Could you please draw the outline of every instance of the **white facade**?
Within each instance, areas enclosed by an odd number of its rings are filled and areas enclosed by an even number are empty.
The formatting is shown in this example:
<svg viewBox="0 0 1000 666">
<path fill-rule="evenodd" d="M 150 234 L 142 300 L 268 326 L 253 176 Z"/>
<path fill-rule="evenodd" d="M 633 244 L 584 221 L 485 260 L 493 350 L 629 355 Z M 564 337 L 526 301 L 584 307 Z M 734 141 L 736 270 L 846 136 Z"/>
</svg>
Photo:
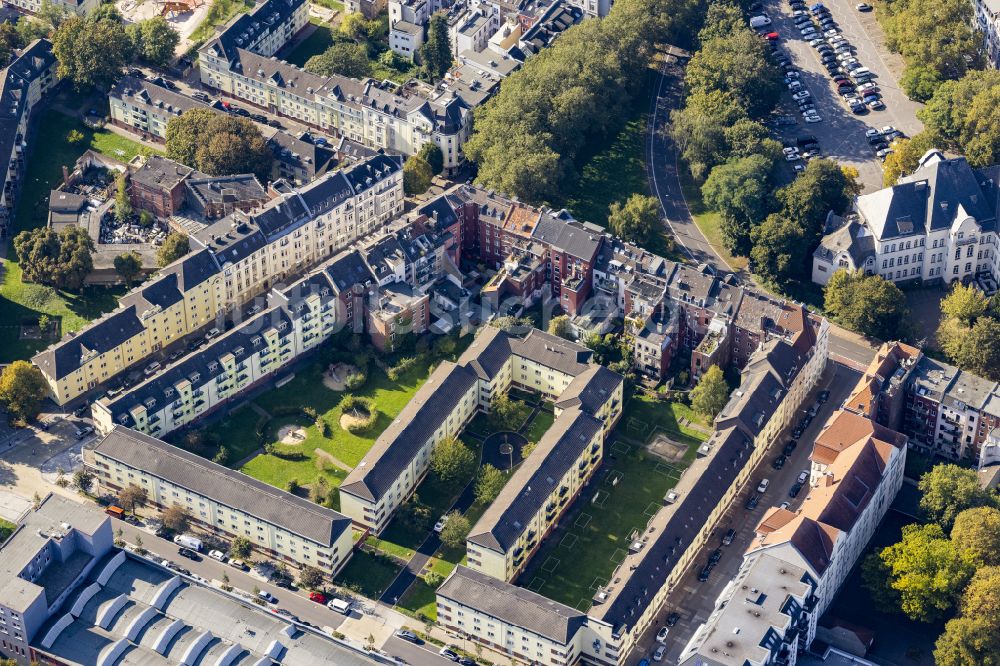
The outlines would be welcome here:
<svg viewBox="0 0 1000 666">
<path fill-rule="evenodd" d="M 995 68 L 1000 67 L 1000 3 L 996 0 L 974 0 L 977 27 L 983 38 L 983 50 L 989 64 Z"/>
</svg>

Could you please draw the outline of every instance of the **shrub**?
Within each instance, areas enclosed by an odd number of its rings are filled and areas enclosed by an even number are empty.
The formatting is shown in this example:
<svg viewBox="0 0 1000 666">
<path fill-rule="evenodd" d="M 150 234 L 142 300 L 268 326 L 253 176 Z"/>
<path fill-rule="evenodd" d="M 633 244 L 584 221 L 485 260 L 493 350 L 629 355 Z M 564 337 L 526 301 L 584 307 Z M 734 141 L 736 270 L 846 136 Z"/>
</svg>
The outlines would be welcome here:
<svg viewBox="0 0 1000 666">
<path fill-rule="evenodd" d="M 378 412 L 372 400 L 367 398 L 352 395 L 348 395 L 341 401 L 342 413 L 354 412 L 350 415 L 359 420 L 347 424 L 345 429 L 349 432 L 355 434 L 366 431 L 373 426 L 377 420 Z"/>
<path fill-rule="evenodd" d="M 367 381 L 367 374 L 362 372 L 352 372 L 346 377 L 345 385 L 348 390 L 354 391 L 359 390 L 364 386 Z"/>
<path fill-rule="evenodd" d="M 230 456 L 230 452 L 225 446 L 221 446 L 212 461 L 221 465 L 225 465 L 229 462 Z"/>
<path fill-rule="evenodd" d="M 289 492 L 294 494 L 300 489 L 300 485 L 297 479 L 293 478 L 288 481 L 286 486 L 288 491 Z"/>
</svg>

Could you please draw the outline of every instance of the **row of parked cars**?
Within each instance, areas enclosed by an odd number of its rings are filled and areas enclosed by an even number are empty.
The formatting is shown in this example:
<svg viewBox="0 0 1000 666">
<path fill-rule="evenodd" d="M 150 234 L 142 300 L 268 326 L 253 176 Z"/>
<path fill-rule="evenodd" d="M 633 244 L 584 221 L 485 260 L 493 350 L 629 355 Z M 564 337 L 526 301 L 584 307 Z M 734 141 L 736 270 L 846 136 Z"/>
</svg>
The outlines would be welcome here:
<svg viewBox="0 0 1000 666">
<path fill-rule="evenodd" d="M 788 53 L 781 48 L 778 33 L 772 31 L 766 32 L 761 36 L 769 43 L 775 63 L 784 73 L 784 81 L 798 107 L 805 123 L 817 123 L 823 120 L 816 108 L 809 90 L 805 88 L 800 79 L 800 73 L 794 66 Z M 751 17 L 750 26 L 759 29 L 765 28 L 771 24 L 771 20 L 764 12 Z M 758 2 L 751 6 L 751 12 L 762 12 L 762 8 Z M 800 164 L 794 167 L 796 172 L 804 170 L 804 166 Z M 796 161 L 801 158 L 796 157 L 787 161 Z"/>
</svg>

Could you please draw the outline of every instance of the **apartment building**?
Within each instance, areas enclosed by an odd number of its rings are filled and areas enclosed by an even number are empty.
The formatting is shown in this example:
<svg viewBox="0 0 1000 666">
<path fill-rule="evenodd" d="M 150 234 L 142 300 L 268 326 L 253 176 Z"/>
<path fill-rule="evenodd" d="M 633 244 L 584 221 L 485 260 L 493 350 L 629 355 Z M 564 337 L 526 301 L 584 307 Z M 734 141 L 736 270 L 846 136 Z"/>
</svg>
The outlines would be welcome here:
<svg viewBox="0 0 1000 666">
<path fill-rule="evenodd" d="M 411 335 L 417 336 L 427 331 L 430 325 L 430 294 L 416 289 L 404 282 L 398 282 L 387 285 L 371 295 L 368 310 L 368 329 L 372 343 L 378 351 L 389 352 L 398 348 L 404 338 Z"/>
<path fill-rule="evenodd" d="M 854 208 L 857 214 L 844 221 L 832 220 L 840 226 L 826 235 L 813 255 L 813 281 L 823 285 L 837 269 L 859 270 L 880 276 L 895 283 L 944 284 L 982 280 L 988 291 L 995 291 L 1000 269 L 996 220 L 998 166 L 973 170 L 964 157 L 948 158 L 940 151 L 930 150 L 922 157 L 916 170 L 891 187 L 856 197 Z"/>
<path fill-rule="evenodd" d="M 974 4 L 976 20 L 976 25 L 983 39 L 983 51 L 989 63 L 995 68 L 1000 67 L 1000 4 L 994 0 L 975 0 Z"/>
<path fill-rule="evenodd" d="M 166 139 L 166 129 L 169 121 L 192 109 L 213 109 L 221 113 L 225 112 L 214 106 L 167 88 L 161 79 L 143 79 L 131 76 L 124 76 L 113 85 L 109 93 L 110 118 L 112 123 L 137 135 L 144 139 L 163 143 Z"/>
<path fill-rule="evenodd" d="M 161 219 L 166 219 L 185 210 L 204 220 L 216 220 L 238 211 L 248 211 L 265 205 L 271 197 L 253 174 L 241 174 L 226 176 L 209 176 L 170 159 L 154 155 L 147 158 L 128 176 L 128 191 L 133 207 L 138 210 L 144 210 Z"/>
<path fill-rule="evenodd" d="M 456 57 L 460 53 L 467 51 L 480 52 L 488 48 L 490 39 L 499 29 L 504 20 L 500 6 L 487 0 L 480 0 L 479 2 L 465 1 L 458 3 L 449 10 L 446 19 L 448 26 L 448 34 L 453 53 Z"/>
<path fill-rule="evenodd" d="M 119 308 L 36 355 L 32 360 L 47 379 L 53 399 L 61 406 L 98 387 L 128 368 L 141 363 L 154 352 L 204 327 L 286 279 L 293 279 L 362 236 L 367 235 L 400 214 L 403 204 L 401 160 L 380 154 L 350 169 L 334 172 L 298 190 L 287 187 L 261 210 L 251 213 L 238 212 L 207 227 L 190 237 L 192 252 L 159 272 L 153 279 L 130 292 L 119 301 Z"/>
<path fill-rule="evenodd" d="M 32 111 L 41 98 L 59 81 L 56 72 L 57 63 L 49 39 L 38 39 L 19 52 L 15 52 L 11 62 L 0 74 L 4 78 L 0 82 L 0 153 L 6 165 L 0 201 L 0 238 L 7 235 L 23 180 L 27 157 L 26 151 Z"/>
<path fill-rule="evenodd" d="M 353 548 L 352 532 L 349 519 L 339 513 L 207 460 L 128 427 L 117 425 L 88 454 L 87 466 L 96 475 L 100 488 L 113 494 L 132 484 L 147 490 L 149 504 L 159 509 L 180 506 L 184 508 L 193 524 L 200 529 L 229 538 L 245 537 L 258 552 L 300 566 L 314 566 L 332 578 L 350 558 Z"/>
<path fill-rule="evenodd" d="M 437 590 L 437 622 L 443 627 L 524 662 L 548 666 L 568 666 L 577 662 L 581 652 L 579 638 L 588 619 L 586 613 L 550 600 L 534 592 L 508 584 L 495 578 L 459 564 Z"/>
<path fill-rule="evenodd" d="M 591 350 L 534 329 L 522 340 L 488 326 L 480 330 L 476 339 L 456 363 L 442 363 L 388 428 L 381 434 L 363 460 L 346 478 L 340 488 L 342 511 L 356 522 L 378 533 L 385 527 L 395 509 L 409 497 L 427 471 L 434 446 L 443 439 L 457 436 L 478 411 L 488 411 L 493 397 L 515 386 L 554 398 L 566 393 L 565 410 L 579 405 L 597 418 L 603 418 L 601 437 L 620 417 L 622 399 L 620 377 L 618 386 L 600 401 L 593 397 L 608 385 L 605 373 L 593 373 L 594 384 L 582 380 L 574 385 L 574 380 L 590 368 Z"/>
<path fill-rule="evenodd" d="M 800 637 L 805 635 L 802 626 L 808 626 L 809 616 L 815 607 L 817 582 L 806 569 L 765 553 L 746 557 L 740 569 L 719 595 L 712 613 L 691 638 L 678 661 L 679 666 L 698 666 L 708 663 L 719 666 L 796 666 Z"/>
<path fill-rule="evenodd" d="M 0 574 L 4 583 L 0 588 L 0 655 L 26 666 L 35 658 L 32 645 L 49 619 L 67 600 L 78 584 L 113 547 L 113 536 L 109 518 L 95 508 L 50 494 L 19 518 L 15 530 L 0 546 Z"/>
</svg>

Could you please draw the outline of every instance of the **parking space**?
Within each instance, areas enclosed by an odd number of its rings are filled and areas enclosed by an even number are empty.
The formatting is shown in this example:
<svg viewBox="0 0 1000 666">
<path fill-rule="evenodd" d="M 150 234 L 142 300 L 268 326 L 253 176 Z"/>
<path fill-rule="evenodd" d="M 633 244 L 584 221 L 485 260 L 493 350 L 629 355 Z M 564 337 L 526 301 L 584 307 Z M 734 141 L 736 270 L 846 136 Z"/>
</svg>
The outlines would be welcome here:
<svg viewBox="0 0 1000 666">
<path fill-rule="evenodd" d="M 677 612 L 676 622 L 663 639 L 666 663 L 676 663 L 681 652 L 696 630 L 710 616 L 718 597 L 737 572 L 742 562 L 742 556 L 752 542 L 756 525 L 767 509 L 787 501 L 792 512 L 798 508 L 807 495 L 805 487 L 792 498 L 790 492 L 802 472 L 809 469 L 809 457 L 816 437 L 831 414 L 841 406 L 860 376 L 858 372 L 838 364 L 830 363 L 822 379 L 806 401 L 794 426 L 798 425 L 818 399 L 821 390 L 829 393 L 810 419 L 793 450 L 789 451 L 779 469 L 774 468 L 775 459 L 783 455 L 793 433 L 787 432 L 778 437 L 759 467 L 752 476 L 747 488 L 736 498 L 703 552 L 696 560 L 678 586 L 670 593 L 658 618 L 642 638 L 633 653 L 632 664 L 649 657 L 658 645 L 656 635 L 665 625 L 670 615 Z M 704 581 L 698 578 L 718 548 L 718 560 Z M 767 490 L 757 494 L 758 484 L 765 478 L 769 480 Z M 722 545 L 729 529 L 735 531 L 730 545 Z M 755 495 L 759 495 L 756 505 L 748 509 L 748 500 Z"/>
<path fill-rule="evenodd" d="M 823 4 L 829 12 L 809 12 L 812 2 L 794 8 L 806 12 L 826 45 L 823 49 L 833 59 L 854 57 L 853 66 L 862 66 L 871 71 L 871 81 L 885 108 L 879 110 L 866 108 L 859 114 L 853 113 L 821 59 L 823 55 L 803 37 L 796 20 L 804 22 L 787 0 L 769 0 L 762 9 L 772 21 L 765 29 L 777 33 L 779 46 L 777 53 L 786 55 L 797 74 L 791 93 L 808 91 L 809 99 L 821 121 L 808 124 L 800 113 L 798 102 L 789 95 L 783 104 L 783 113 L 796 120 L 796 124 L 779 127 L 781 137 L 787 145 L 795 145 L 795 139 L 804 135 L 816 136 L 820 154 L 857 169 L 865 193 L 882 187 L 881 161 L 876 154 L 876 140 L 869 141 L 871 131 L 890 126 L 910 137 L 923 129 L 915 114 L 921 105 L 908 99 L 899 88 L 897 75 L 903 69 L 899 57 L 886 51 L 872 12 L 859 12 L 851 0 L 825 0 Z M 832 19 L 843 41 L 831 44 L 823 37 L 820 21 L 824 16 Z M 858 87 L 855 91 L 861 101 L 865 91 Z M 850 53 L 843 47 L 838 54 L 837 47 L 850 46 Z"/>
</svg>

